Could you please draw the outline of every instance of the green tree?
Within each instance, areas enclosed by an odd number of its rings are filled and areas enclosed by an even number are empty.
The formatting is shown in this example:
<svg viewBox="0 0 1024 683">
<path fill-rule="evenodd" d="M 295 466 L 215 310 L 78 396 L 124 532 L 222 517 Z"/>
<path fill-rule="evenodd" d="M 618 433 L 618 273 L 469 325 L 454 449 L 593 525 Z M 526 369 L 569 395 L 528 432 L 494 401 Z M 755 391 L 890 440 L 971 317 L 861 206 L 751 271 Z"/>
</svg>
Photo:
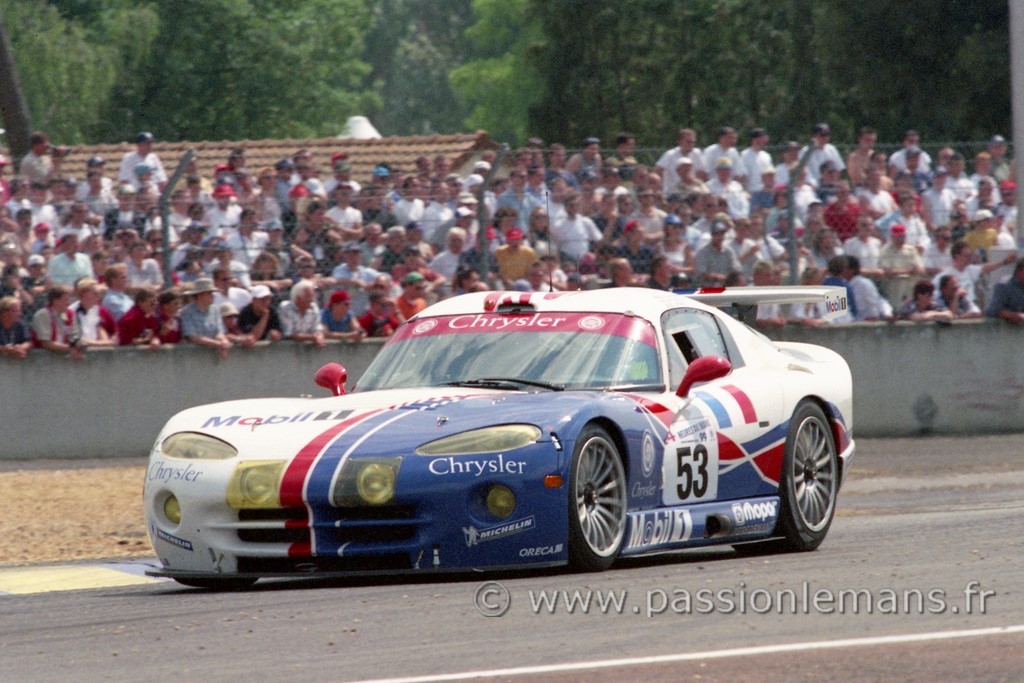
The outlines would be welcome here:
<svg viewBox="0 0 1024 683">
<path fill-rule="evenodd" d="M 531 110 L 531 128 L 546 138 L 574 142 L 592 134 L 609 141 L 619 130 L 629 130 L 639 137 L 641 145 L 672 143 L 678 126 L 696 127 L 705 141 L 721 124 L 741 128 L 783 120 L 791 90 L 792 71 L 789 58 L 794 43 L 786 38 L 791 14 L 777 4 L 732 0 L 650 0 L 643 2 L 616 2 L 612 0 L 566 0 L 555 4 L 536 0 L 533 6 L 542 23 L 545 40 L 537 58 L 544 81 L 543 98 Z"/>
<path fill-rule="evenodd" d="M 473 11 L 477 21 L 465 32 L 470 51 L 465 61 L 450 73 L 452 86 L 470 109 L 464 125 L 469 129 L 487 130 L 494 139 L 522 144 L 532 133 L 529 127 L 529 109 L 541 99 L 544 82 L 538 70 L 534 57 L 543 40 L 542 24 L 529 11 L 530 0 L 473 0 Z"/>
<path fill-rule="evenodd" d="M 302 3 L 280 3 L 273 0 L 191 0 L 185 3 L 163 3 L 159 5 L 161 33 L 152 55 L 138 82 L 126 84 L 115 117 L 124 133 L 144 128 L 153 130 L 159 137 L 186 139 L 250 139 L 337 135 L 350 115 L 363 113 L 377 101 L 361 84 L 369 68 L 360 59 L 363 49 L 362 37 L 369 27 L 370 15 L 363 0 L 312 0 Z"/>
<path fill-rule="evenodd" d="M 815 5 L 814 18 L 819 29 L 816 38 L 825 78 L 833 83 L 840 94 L 831 104 L 838 113 L 857 125 L 872 125 L 879 130 L 881 139 L 898 140 L 907 128 L 918 128 L 928 140 L 985 139 L 994 132 L 1010 130 L 1008 10 L 1006 0 L 973 0 L 969 2 L 949 2 L 945 0 L 919 0 L 913 3 L 865 3 L 848 0 L 823 0 Z"/>
<path fill-rule="evenodd" d="M 33 127 L 47 131 L 53 140 L 62 143 L 77 143 L 96 140 L 106 128 L 107 108 L 118 84 L 147 53 L 157 33 L 157 16 L 149 5 L 124 2 L 97 3 L 88 13 L 71 12 L 61 14 L 61 7 L 38 0 L 0 0 L 0 14 L 4 17 Z"/>
<path fill-rule="evenodd" d="M 376 126 L 386 135 L 428 134 L 438 132 L 450 133 L 462 131 L 462 122 L 468 111 L 451 86 L 448 73 L 459 65 L 464 57 L 464 33 L 472 15 L 470 0 L 382 0 L 375 5 L 373 24 L 367 35 L 364 58 L 372 68 L 368 81 L 381 98 L 379 109 L 368 113 Z"/>
</svg>

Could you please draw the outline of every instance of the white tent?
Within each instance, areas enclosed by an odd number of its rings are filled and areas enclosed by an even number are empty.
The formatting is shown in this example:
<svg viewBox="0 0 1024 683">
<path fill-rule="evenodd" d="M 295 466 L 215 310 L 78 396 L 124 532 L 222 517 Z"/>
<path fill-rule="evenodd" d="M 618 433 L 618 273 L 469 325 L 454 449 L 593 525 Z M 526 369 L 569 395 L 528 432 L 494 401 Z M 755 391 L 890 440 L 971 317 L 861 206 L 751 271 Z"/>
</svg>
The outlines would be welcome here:
<svg viewBox="0 0 1024 683">
<path fill-rule="evenodd" d="M 382 137 L 366 116 L 353 116 L 348 118 L 342 133 L 337 137 L 342 138 L 371 139 L 377 139 Z"/>
</svg>

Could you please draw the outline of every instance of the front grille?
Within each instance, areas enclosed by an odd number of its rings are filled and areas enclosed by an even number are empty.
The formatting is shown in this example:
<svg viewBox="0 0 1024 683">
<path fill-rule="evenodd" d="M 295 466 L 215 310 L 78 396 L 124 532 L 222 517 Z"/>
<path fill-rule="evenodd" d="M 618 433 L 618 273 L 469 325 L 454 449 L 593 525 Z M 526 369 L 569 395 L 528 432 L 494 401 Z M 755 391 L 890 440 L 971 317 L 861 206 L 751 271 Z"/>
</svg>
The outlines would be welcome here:
<svg viewBox="0 0 1024 683">
<path fill-rule="evenodd" d="M 411 540 L 415 536 L 417 523 L 414 519 L 415 511 L 412 506 L 369 507 L 337 508 L 329 522 L 318 527 L 318 533 L 328 535 L 339 544 L 348 542 L 369 543 L 391 543 Z M 249 543 L 300 543 L 309 541 L 308 511 L 304 508 L 238 510 L 238 520 L 246 525 L 236 530 L 239 540 Z"/>
<path fill-rule="evenodd" d="M 241 541 L 251 543 L 300 543 L 309 540 L 308 523 L 308 514 L 305 508 L 276 508 L 270 509 L 238 510 L 238 519 L 247 525 L 237 529 L 237 535 Z"/>
</svg>

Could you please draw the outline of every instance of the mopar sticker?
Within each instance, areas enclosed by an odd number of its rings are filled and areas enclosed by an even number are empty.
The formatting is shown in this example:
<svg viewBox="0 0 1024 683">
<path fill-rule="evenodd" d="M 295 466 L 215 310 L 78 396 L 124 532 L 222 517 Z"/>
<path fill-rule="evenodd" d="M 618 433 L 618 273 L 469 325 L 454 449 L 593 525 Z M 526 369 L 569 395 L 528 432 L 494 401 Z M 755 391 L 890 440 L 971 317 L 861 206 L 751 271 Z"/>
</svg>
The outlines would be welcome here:
<svg viewBox="0 0 1024 683">
<path fill-rule="evenodd" d="M 526 518 L 479 530 L 475 526 L 463 527 L 467 547 L 472 547 L 484 542 L 506 537 L 515 534 L 535 529 L 535 518 L 531 516 Z"/>
<path fill-rule="evenodd" d="M 757 503 L 752 503 L 748 501 L 741 504 L 737 503 L 732 505 L 732 511 L 737 525 L 741 526 L 748 522 L 758 521 L 763 522 L 776 517 L 777 505 L 777 501 L 768 501 Z"/>
</svg>

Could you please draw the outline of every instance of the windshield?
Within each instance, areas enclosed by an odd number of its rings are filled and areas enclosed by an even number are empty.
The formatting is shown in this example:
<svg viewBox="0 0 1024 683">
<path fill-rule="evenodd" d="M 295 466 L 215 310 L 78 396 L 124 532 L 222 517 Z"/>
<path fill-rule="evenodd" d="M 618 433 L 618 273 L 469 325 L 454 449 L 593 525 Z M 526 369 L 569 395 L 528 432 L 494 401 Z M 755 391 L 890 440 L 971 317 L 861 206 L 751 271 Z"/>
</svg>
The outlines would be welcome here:
<svg viewBox="0 0 1024 683">
<path fill-rule="evenodd" d="M 620 314 L 594 313 L 518 313 L 484 313 L 428 318 L 405 325 L 388 341 L 360 379 L 356 391 L 463 384 L 528 390 L 547 389 L 590 389 L 627 388 L 652 390 L 663 383 L 653 327 L 646 320 Z"/>
</svg>

